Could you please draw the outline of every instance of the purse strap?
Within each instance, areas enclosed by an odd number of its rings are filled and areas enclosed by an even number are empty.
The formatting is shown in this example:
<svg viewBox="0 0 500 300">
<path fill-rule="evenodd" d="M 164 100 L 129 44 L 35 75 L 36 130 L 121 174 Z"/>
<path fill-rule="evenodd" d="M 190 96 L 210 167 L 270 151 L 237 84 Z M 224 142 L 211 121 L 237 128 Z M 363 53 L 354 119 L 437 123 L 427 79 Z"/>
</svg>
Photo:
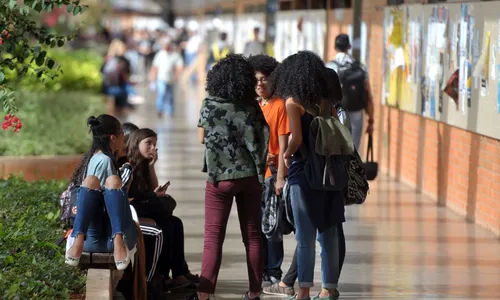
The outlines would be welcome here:
<svg viewBox="0 0 500 300">
<path fill-rule="evenodd" d="M 369 134 L 368 141 L 367 149 L 366 160 L 368 162 L 373 162 L 374 160 L 373 142 L 373 138 L 372 134 Z M 369 161 L 369 156 L 372 159 L 370 160 Z"/>
</svg>

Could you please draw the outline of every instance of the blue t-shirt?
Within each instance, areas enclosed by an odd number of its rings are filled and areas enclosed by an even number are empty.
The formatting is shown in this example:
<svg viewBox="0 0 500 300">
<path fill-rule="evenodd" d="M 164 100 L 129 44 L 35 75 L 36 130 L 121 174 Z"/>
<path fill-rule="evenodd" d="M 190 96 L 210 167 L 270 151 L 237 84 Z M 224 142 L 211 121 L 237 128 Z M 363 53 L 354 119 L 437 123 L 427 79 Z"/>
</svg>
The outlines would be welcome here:
<svg viewBox="0 0 500 300">
<path fill-rule="evenodd" d="M 99 179 L 101 186 L 104 186 L 107 178 L 113 175 L 118 175 L 117 171 L 114 166 L 113 162 L 111 158 L 105 154 L 101 152 L 93 155 L 88 164 L 86 176 L 95 176 Z"/>
</svg>

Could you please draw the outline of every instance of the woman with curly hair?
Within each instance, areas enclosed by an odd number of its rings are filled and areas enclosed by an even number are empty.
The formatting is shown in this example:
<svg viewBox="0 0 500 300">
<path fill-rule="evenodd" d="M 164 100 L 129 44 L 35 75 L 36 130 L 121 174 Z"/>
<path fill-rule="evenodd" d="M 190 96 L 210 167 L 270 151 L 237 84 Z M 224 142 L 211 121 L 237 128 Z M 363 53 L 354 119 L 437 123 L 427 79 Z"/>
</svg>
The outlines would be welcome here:
<svg viewBox="0 0 500 300">
<path fill-rule="evenodd" d="M 324 112 L 331 112 L 331 115 L 337 117 L 337 113 L 332 103 L 339 98 L 337 89 L 341 85 L 328 82 L 333 78 L 327 72 L 323 62 L 315 53 L 303 51 L 286 58 L 273 74 L 273 89 L 276 94 L 286 99 L 286 109 L 290 121 L 291 135 L 284 157 L 288 169 L 288 182 L 290 186 L 290 194 L 296 230 L 295 235 L 297 242 L 297 258 L 299 289 L 296 299 L 310 299 L 310 288 L 314 286 L 315 240 L 316 235 L 321 247 L 322 291 L 315 299 L 337 299 L 339 295 L 337 289 L 340 270 L 339 263 L 339 235 L 337 229 L 345 220 L 343 199 L 342 192 L 317 190 L 311 189 L 306 179 L 304 170 L 306 157 L 302 157 L 300 148 L 303 143 L 307 145 L 309 129 L 314 114 L 318 113 L 318 109 Z"/>
<path fill-rule="evenodd" d="M 255 91 L 256 80 L 252 66 L 242 55 L 230 55 L 216 64 L 208 73 L 206 89 L 209 95 L 202 104 L 198 126 L 199 139 L 205 146 L 204 170 L 208 175 L 205 196 L 205 223 L 204 246 L 200 284 L 197 293 L 187 298 L 191 300 L 202 299 L 209 299 L 209 294 L 214 294 L 222 257 L 222 248 L 229 216 L 234 198 L 236 198 L 240 227 L 247 256 L 247 263 L 250 288 L 244 299 L 260 299 L 263 265 L 260 220 L 262 185 L 266 168 L 266 160 L 269 136 L 269 130 L 263 114 L 257 102 Z"/>
</svg>

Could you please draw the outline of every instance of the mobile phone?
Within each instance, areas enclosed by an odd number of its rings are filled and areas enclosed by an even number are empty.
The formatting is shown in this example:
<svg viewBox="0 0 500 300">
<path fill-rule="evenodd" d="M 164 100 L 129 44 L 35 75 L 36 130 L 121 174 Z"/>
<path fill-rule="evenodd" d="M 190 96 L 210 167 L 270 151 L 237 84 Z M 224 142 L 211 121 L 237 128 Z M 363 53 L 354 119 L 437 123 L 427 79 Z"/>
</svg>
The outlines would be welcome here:
<svg viewBox="0 0 500 300">
<path fill-rule="evenodd" d="M 170 182 L 169 180 L 166 184 L 160 187 L 160 190 L 163 191 L 167 190 L 170 184 Z"/>
</svg>

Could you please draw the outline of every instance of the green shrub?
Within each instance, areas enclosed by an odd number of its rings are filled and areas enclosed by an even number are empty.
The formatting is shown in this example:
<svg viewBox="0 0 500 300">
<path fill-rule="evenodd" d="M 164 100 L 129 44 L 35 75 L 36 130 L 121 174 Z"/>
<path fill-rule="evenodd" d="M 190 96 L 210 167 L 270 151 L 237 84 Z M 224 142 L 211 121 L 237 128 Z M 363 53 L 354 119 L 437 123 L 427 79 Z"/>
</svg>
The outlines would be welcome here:
<svg viewBox="0 0 500 300">
<path fill-rule="evenodd" d="M 64 262 L 64 249 L 55 244 L 56 240 L 64 235 L 60 227 L 59 216 L 60 212 L 58 200 L 60 194 L 67 186 L 67 182 L 52 181 L 27 183 L 17 178 L 11 178 L 7 180 L 0 180 L 0 299 L 68 299 L 71 293 L 79 293 L 83 291 L 85 279 L 78 269 L 67 266 Z"/>
<path fill-rule="evenodd" d="M 103 63 L 103 59 L 102 55 L 95 51 L 84 49 L 80 50 L 60 49 L 57 50 L 49 49 L 46 54 L 62 66 L 60 67 L 63 73 L 52 79 L 46 78 L 43 82 L 34 76 L 32 69 L 29 76 L 24 76 L 20 81 L 16 82 L 15 79 L 17 76 L 15 71 L 5 70 L 7 81 L 14 84 L 14 88 L 32 91 L 59 91 L 63 90 L 74 91 L 85 91 L 100 92 L 102 80 L 100 71 Z M 32 63 L 36 68 L 36 62 Z"/>
<path fill-rule="evenodd" d="M 18 133 L 14 133 L 12 129 L 0 132 L 0 155 L 7 156 L 40 155 L 63 155 L 84 153 L 89 149 L 91 138 L 86 123 L 89 116 L 102 114 L 105 108 L 101 96 L 80 92 L 35 93 L 31 92 L 21 92 L 16 95 L 20 109 L 17 115 L 23 123 L 23 129 Z"/>
</svg>

